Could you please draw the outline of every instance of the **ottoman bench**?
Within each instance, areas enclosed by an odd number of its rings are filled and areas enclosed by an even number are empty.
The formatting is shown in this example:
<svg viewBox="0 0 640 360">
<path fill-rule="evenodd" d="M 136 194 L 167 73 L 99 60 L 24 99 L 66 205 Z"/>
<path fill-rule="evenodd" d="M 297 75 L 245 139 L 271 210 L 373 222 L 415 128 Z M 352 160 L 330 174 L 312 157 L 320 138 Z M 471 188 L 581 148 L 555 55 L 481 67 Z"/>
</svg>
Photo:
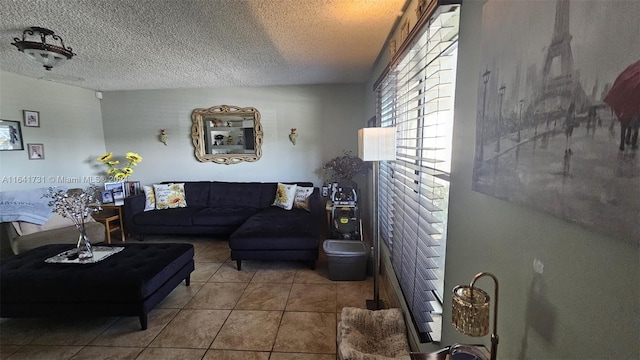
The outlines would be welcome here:
<svg viewBox="0 0 640 360">
<path fill-rule="evenodd" d="M 319 245 L 322 232 L 319 228 L 325 224 L 324 218 L 316 219 L 310 213 L 303 210 L 295 209 L 289 211 L 273 207 L 262 211 L 245 221 L 229 238 L 229 246 L 231 250 L 231 259 L 237 261 L 237 270 L 241 270 L 242 260 L 304 261 L 313 269 L 319 253 Z M 286 212 L 287 221 L 281 220 Z"/>
<path fill-rule="evenodd" d="M 72 264 L 46 263 L 44 260 L 74 247 L 67 244 L 52 244 L 33 249 L 2 261 L 0 273 L 0 317 L 31 317 L 84 315 L 107 316 L 139 316 L 142 331 L 147 328 L 147 314 L 161 301 L 183 280 L 190 286 L 190 274 L 194 270 L 193 245 L 176 243 L 156 243 L 154 244 L 117 244 L 125 249 L 98 262 L 89 264 Z"/>
</svg>

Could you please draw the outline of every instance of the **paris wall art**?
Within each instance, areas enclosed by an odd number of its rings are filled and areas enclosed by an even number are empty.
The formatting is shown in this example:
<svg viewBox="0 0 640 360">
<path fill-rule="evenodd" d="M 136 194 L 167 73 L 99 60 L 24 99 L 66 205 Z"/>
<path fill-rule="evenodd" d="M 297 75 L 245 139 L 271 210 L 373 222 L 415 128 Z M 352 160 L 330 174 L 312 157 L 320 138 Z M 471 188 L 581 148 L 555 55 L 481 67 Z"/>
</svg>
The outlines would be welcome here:
<svg viewBox="0 0 640 360">
<path fill-rule="evenodd" d="M 479 80 L 477 108 L 475 153 L 472 187 L 474 191 L 547 212 L 613 238 L 640 244 L 640 155 L 638 134 L 640 116 L 640 1 L 552 0 L 546 1 L 524 0 L 488 0 L 483 9 L 482 34 L 482 53 L 477 76 Z"/>
</svg>

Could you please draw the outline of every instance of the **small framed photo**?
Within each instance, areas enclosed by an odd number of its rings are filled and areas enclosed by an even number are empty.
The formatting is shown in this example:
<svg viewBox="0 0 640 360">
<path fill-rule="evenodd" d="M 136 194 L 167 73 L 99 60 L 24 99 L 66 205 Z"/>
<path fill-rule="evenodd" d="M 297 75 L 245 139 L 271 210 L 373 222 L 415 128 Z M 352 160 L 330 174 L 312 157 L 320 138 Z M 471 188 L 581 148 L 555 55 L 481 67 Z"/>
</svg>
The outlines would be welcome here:
<svg viewBox="0 0 640 360">
<path fill-rule="evenodd" d="M 27 146 L 28 156 L 29 160 L 41 160 L 45 158 L 44 148 L 44 144 L 27 144 Z"/>
<path fill-rule="evenodd" d="M 128 182 L 125 182 L 125 197 L 134 196 L 139 194 L 140 192 L 140 182 L 138 181 L 132 181 Z"/>
<path fill-rule="evenodd" d="M 19 121 L 5 120 L 0 120 L 0 151 L 24 150 L 23 138 Z"/>
<path fill-rule="evenodd" d="M 23 110 L 23 116 L 24 126 L 27 127 L 40 127 L 39 111 L 25 110 Z"/>
<path fill-rule="evenodd" d="M 125 194 L 125 190 L 124 183 L 118 182 L 114 183 L 104 183 L 105 189 L 111 191 L 115 206 L 116 205 L 122 205 L 124 202 Z"/>
<path fill-rule="evenodd" d="M 103 190 L 105 191 L 101 191 L 101 196 L 102 204 L 109 204 L 114 202 L 114 200 L 112 192 L 109 190 Z"/>
</svg>

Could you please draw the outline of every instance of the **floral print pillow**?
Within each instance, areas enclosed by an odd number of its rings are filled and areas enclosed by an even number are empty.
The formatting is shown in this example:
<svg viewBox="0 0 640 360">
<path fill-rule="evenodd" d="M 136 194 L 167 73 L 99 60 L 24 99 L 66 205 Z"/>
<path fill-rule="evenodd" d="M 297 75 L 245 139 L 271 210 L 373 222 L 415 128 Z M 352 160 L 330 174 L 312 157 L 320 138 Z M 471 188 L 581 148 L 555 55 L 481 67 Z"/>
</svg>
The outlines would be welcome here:
<svg viewBox="0 0 640 360">
<path fill-rule="evenodd" d="M 155 184 L 153 185 L 155 196 L 156 205 L 156 209 L 163 209 L 185 207 L 187 206 L 185 196 L 184 183 L 172 183 L 170 184 Z"/>
<path fill-rule="evenodd" d="M 276 206 L 282 208 L 286 210 L 291 210 L 293 206 L 294 201 L 296 192 L 296 184 L 290 185 L 286 184 L 278 183 L 275 198 L 271 206 Z"/>
</svg>

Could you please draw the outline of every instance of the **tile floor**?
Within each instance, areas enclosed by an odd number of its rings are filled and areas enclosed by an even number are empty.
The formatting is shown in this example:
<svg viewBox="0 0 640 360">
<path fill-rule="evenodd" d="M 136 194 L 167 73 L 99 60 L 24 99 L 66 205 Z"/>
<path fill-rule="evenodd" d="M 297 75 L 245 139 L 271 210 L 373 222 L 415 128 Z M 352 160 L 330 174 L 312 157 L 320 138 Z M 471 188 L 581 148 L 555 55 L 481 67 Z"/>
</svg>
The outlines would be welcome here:
<svg viewBox="0 0 640 360">
<path fill-rule="evenodd" d="M 314 271 L 300 263 L 243 261 L 242 271 L 236 271 L 235 261 L 231 261 L 227 241 L 186 238 L 155 237 L 144 241 L 187 241 L 195 244 L 195 270 L 191 276 L 191 286 L 180 285 L 149 314 L 148 330 L 141 332 L 138 317 L 110 317 L 54 319 L 39 318 L 29 319 L 0 319 L 0 359 L 14 360 L 21 359 L 72 360 L 131 359 L 230 360 L 234 359 L 309 360 L 336 360 L 336 328 L 342 308 L 346 306 L 365 308 L 365 300 L 371 297 L 373 286 L 372 278 L 359 282 L 332 281 L 327 278 L 327 258 L 322 253 Z"/>
</svg>

